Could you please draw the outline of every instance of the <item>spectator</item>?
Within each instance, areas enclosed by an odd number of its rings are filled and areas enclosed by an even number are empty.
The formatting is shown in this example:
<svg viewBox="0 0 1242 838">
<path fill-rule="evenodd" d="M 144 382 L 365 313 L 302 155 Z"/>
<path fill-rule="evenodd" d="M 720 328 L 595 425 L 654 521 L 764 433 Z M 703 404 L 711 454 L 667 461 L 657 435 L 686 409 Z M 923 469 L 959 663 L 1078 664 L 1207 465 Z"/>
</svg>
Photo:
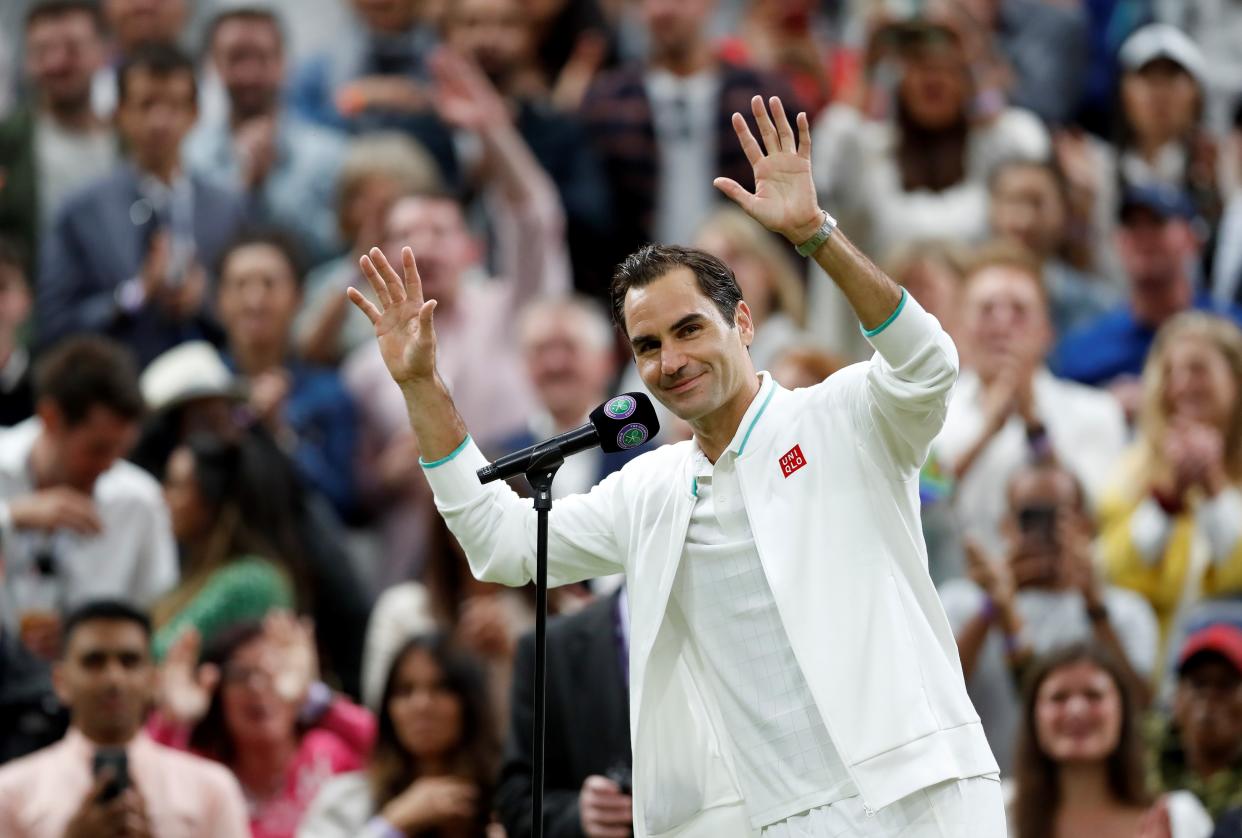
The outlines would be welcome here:
<svg viewBox="0 0 1242 838">
<path fill-rule="evenodd" d="M 630 834 L 632 803 L 627 786 L 632 760 L 629 733 L 628 682 L 628 628 L 624 587 L 607 597 L 600 598 L 576 614 L 555 619 L 548 625 L 547 646 L 548 652 L 544 835 L 550 838 L 575 838 Z M 515 661 L 511 713 L 500 781 L 496 795 L 496 808 L 509 838 L 527 838 L 531 833 L 531 746 L 534 637 L 528 633 L 520 640 Z"/>
<path fill-rule="evenodd" d="M 1212 298 L 1220 305 L 1231 304 L 1242 305 L 1242 190 L 1240 182 L 1235 187 L 1226 204 L 1221 221 L 1217 230 L 1215 247 L 1212 253 L 1210 283 Z M 1232 134 L 1229 139 L 1230 150 L 1234 158 L 1232 162 L 1236 176 L 1242 176 L 1242 99 L 1238 99 L 1235 109 Z"/>
<path fill-rule="evenodd" d="M 202 265 L 213 265 L 243 219 L 239 200 L 181 169 L 179 145 L 196 120 L 194 67 L 189 59 L 172 47 L 153 45 L 137 51 L 118 70 L 119 93 L 118 126 L 131 158 L 128 164 L 67 201 L 44 242 L 37 293 L 39 338 L 45 347 L 73 332 L 104 332 L 125 342 L 144 364 L 179 341 L 213 334 L 207 309 L 208 277 Z"/>
<path fill-rule="evenodd" d="M 1051 338 L 1047 298 L 1038 265 L 1021 250 L 1001 245 L 981 250 L 967 272 L 963 292 L 963 333 L 970 348 L 971 368 L 963 372 L 952 397 L 943 430 L 935 444 L 937 456 L 950 467 L 958 482 L 955 502 L 963 529 L 994 552 L 1000 547 L 999 529 L 1006 508 L 1002 488 L 1012 472 L 1033 456 L 1054 456 L 1072 471 L 1094 501 L 1123 450 L 1126 431 L 1122 409 L 1110 395 L 1057 378 L 1042 365 Z"/>
<path fill-rule="evenodd" d="M 648 241 L 687 245 L 722 199 L 711 185 L 714 175 L 729 177 L 748 188 L 754 182 L 751 167 L 739 147 L 730 120 L 734 111 L 749 115 L 754 94 L 781 94 L 787 108 L 796 111 L 794 100 L 776 78 L 718 60 L 712 50 L 707 24 L 714 5 L 710 0 L 644 0 L 639 7 L 651 46 L 645 65 L 632 64 L 598 76 L 586 96 L 581 112 L 595 147 L 605 166 L 613 198 L 613 234 L 607 254 L 613 264 Z"/>
<path fill-rule="evenodd" d="M 182 583 L 159 602 L 154 610 L 157 631 L 152 644 L 156 658 L 161 660 L 176 638 L 190 627 L 210 646 L 218 633 L 239 622 L 260 620 L 270 611 L 295 607 L 295 581 L 305 584 L 305 574 L 294 570 L 301 557 L 297 549 L 294 525 L 287 513 L 292 486 L 282 485 L 283 470 L 270 463 L 263 448 L 248 436 L 231 443 L 201 433 L 190 437 L 187 442 L 173 451 L 164 473 L 165 493 L 175 535 L 182 550 Z"/>
<path fill-rule="evenodd" d="M 794 345 L 780 353 L 771 364 L 773 378 L 786 389 L 794 389 L 816 385 L 847 365 L 840 359 L 822 350 L 806 345 Z"/>
<path fill-rule="evenodd" d="M 1082 135 L 1064 135 L 1058 138 L 1057 154 L 1073 185 L 1091 198 L 1094 206 L 1094 238 L 1103 245 L 1110 241 L 1119 204 L 1124 203 L 1124 193 L 1118 194 L 1118 187 L 1160 187 L 1185 193 L 1195 213 L 1214 225 L 1219 218 L 1221 206 L 1215 139 L 1201 126 L 1204 110 L 1205 63 L 1199 47 L 1179 30 L 1166 24 L 1149 24 L 1128 36 L 1117 56 L 1122 72 L 1118 88 L 1117 120 L 1111 144 Z"/>
<path fill-rule="evenodd" d="M 364 697 L 368 706 L 378 710 L 383 680 L 397 652 L 409 638 L 420 634 L 441 633 L 452 636 L 456 645 L 476 658 L 484 667 L 489 689 L 489 702 L 497 729 L 501 729 L 507 717 L 514 654 L 518 637 L 534 623 L 533 589 L 517 590 L 478 581 L 471 574 L 461 546 L 438 519 L 428 534 L 427 561 L 419 581 L 409 581 L 387 587 L 378 598 L 368 623 L 363 666 Z M 551 598 L 550 609 L 555 614 L 568 589 L 558 589 Z"/>
<path fill-rule="evenodd" d="M 519 430 L 533 407 L 533 397 L 513 351 L 517 313 L 527 300 L 568 290 L 557 278 L 532 269 L 491 281 L 480 275 L 477 247 L 465 225 L 461 204 L 451 196 L 406 196 L 393 205 L 387 220 L 384 251 L 396 253 L 407 244 L 418 254 L 418 268 L 428 299 L 437 299 L 437 339 L 441 373 L 452 388 L 459 407 L 480 444 L 490 449 Z M 379 580 L 382 587 L 411 578 L 423 564 L 433 511 L 410 431 L 404 398 L 389 376 L 376 343 L 370 340 L 348 357 L 342 375 L 361 412 L 363 446 L 360 473 L 367 476 L 366 490 L 374 508 L 379 510 L 384 545 Z M 519 242 L 527 249 L 539 248 L 544 238 L 526 237 Z M 538 265 L 541 259 L 537 256 L 515 260 L 518 265 Z"/>
<path fill-rule="evenodd" d="M 294 231 L 301 246 L 316 262 L 335 256 L 341 248 L 331 201 L 346 144 L 341 136 L 290 114 L 279 100 L 285 80 L 285 47 L 281 21 L 271 9 L 260 6 L 227 7 L 212 20 L 208 41 L 209 55 L 228 95 L 229 113 L 211 124 L 201 121 L 186 142 L 185 157 L 189 169 L 246 198 L 252 219 Z"/>
<path fill-rule="evenodd" d="M 383 238 L 385 218 L 396 199 L 403 195 L 442 192 L 437 164 L 420 144 L 401 134 L 380 132 L 363 136 L 351 141 L 337 180 L 335 203 L 341 238 L 351 244 L 348 253 L 314 268 L 307 274 L 302 307 L 295 322 L 296 342 L 302 356 L 311 363 L 336 364 L 348 353 L 372 339 L 374 329 L 364 316 L 352 310 L 344 291 L 352 285 L 370 296 L 370 286 L 362 278 L 358 263 L 369 247 Z"/>
<path fill-rule="evenodd" d="M 889 95 L 882 87 L 889 76 L 897 80 L 889 101 L 876 105 L 868 115 L 844 103 L 830 107 L 818 121 L 814 165 L 823 204 L 851 210 L 838 219 L 863 251 L 884 254 L 902 243 L 921 238 L 943 238 L 962 241 L 979 240 L 986 232 L 986 177 L 1003 157 L 1041 159 L 1050 152 L 1050 141 L 1035 115 L 1017 108 L 1003 108 L 991 116 L 973 117 L 971 107 L 974 96 L 965 47 L 957 31 L 939 20 L 927 19 L 889 26 L 877 35 L 867 62 L 876 95 Z"/>
<path fill-rule="evenodd" d="M 1220 818 L 1229 808 L 1242 806 L 1242 630 L 1226 621 L 1199 629 L 1186 638 L 1178 657 L 1177 680 L 1171 716 L 1168 720 L 1160 719 L 1153 725 L 1154 765 L 1154 787 L 1163 790 L 1186 789 L 1197 795 L 1214 818 Z"/>
<path fill-rule="evenodd" d="M 538 404 L 527 420 L 528 427 L 496 446 L 497 455 L 521 449 L 541 440 L 578 427 L 587 422 L 588 413 L 608 398 L 617 370 L 614 335 L 606 313 L 593 301 L 583 298 L 546 298 L 530 302 L 521 312 L 517 339 L 524 359 L 526 371 Z M 555 498 L 587 491 L 611 472 L 617 470 L 637 454 L 636 450 L 605 454 L 601 449 L 593 449 L 566 460 L 560 471 L 553 492 Z"/>
<path fill-rule="evenodd" d="M 357 440 L 357 420 L 354 405 L 335 372 L 306 365 L 290 357 L 292 324 L 300 302 L 302 272 L 300 255 L 288 237 L 276 230 L 245 233 L 228 245 L 221 260 L 217 302 L 220 320 L 227 335 L 227 360 L 249 388 L 249 404 L 258 420 L 295 462 L 305 481 L 329 500 L 339 515 L 347 517 L 354 513 L 355 493 L 352 472 Z"/>
<path fill-rule="evenodd" d="M 32 650 L 50 660 L 59 648 L 59 611 L 97 597 L 123 596 L 148 604 L 174 586 L 177 576 L 176 555 L 167 513 L 156 482 L 138 468 L 121 459 L 133 441 L 143 405 L 132 363 L 122 348 L 98 338 L 83 338 L 65 342 L 42 360 L 35 381 L 37 416 L 0 434 L 0 547 L 4 557 L 5 622 L 14 632 L 21 618 L 23 639 Z"/>
<path fill-rule="evenodd" d="M 806 315 L 803 281 L 778 240 L 737 207 L 724 207 L 710 217 L 698 233 L 695 246 L 721 259 L 734 272 L 755 325 L 755 338 L 749 347 L 756 369 L 768 369 L 783 350 L 809 339 L 805 331 Z"/>
<path fill-rule="evenodd" d="M 112 35 L 112 53 L 110 65 L 97 73 L 92 88 L 92 99 L 95 112 L 106 118 L 113 115 L 120 102 L 120 68 L 147 45 L 158 44 L 190 46 L 182 43 L 190 11 L 186 0 L 103 0 L 99 5 L 103 12 L 107 31 Z"/>
<path fill-rule="evenodd" d="M 75 190 L 108 174 L 118 158 L 115 135 L 108 124 L 93 113 L 90 97 L 92 76 L 102 67 L 105 59 L 103 24 L 97 5 L 87 0 L 42 0 L 27 11 L 25 29 L 25 68 L 32 87 L 32 102 L 13 111 L 0 125 L 0 168 L 5 172 L 0 188 L 0 227 L 15 239 L 22 260 L 33 265 L 39 236 L 50 228 L 61 205 Z"/>
<path fill-rule="evenodd" d="M 989 176 L 989 224 L 993 235 L 1026 247 L 1039 262 L 1051 306 L 1052 325 L 1058 336 L 1097 317 L 1121 302 L 1121 290 L 1110 281 L 1083 271 L 1068 262 L 1072 217 L 1067 185 L 1058 167 L 1052 162 L 1016 159 L 998 163 Z"/>
<path fill-rule="evenodd" d="M 890 255 L 886 272 L 923 305 L 926 310 L 933 314 L 953 339 L 965 366 L 969 364 L 969 345 L 963 333 L 961 322 L 963 275 L 969 256 L 957 244 L 942 240 L 918 240 L 908 243 Z"/>
<path fill-rule="evenodd" d="M 1158 615 L 1165 637 L 1181 611 L 1202 597 L 1242 592 L 1242 350 L 1242 334 L 1230 323 L 1203 313 L 1179 315 L 1160 330 L 1145 369 L 1137 440 L 1119 466 L 1099 509 L 1103 560 L 1112 583 L 1138 591 L 1149 600 Z"/>
<path fill-rule="evenodd" d="M 1065 468 L 1048 462 L 1020 467 L 1004 487 L 1008 506 L 1004 523 L 1005 551 L 999 560 L 968 540 L 966 550 L 969 579 L 953 580 L 938 589 L 956 638 L 970 694 L 1003 772 L 1013 765 L 1013 741 L 1018 728 L 1019 676 L 1028 653 L 1045 654 L 1068 643 L 1090 639 L 1109 651 L 1122 667 L 1137 699 L 1143 701 L 1156 663 L 1159 634 L 1155 617 L 1146 600 L 1130 591 L 1101 584 L 1093 567 L 1091 523 L 1078 482 Z"/>
<path fill-rule="evenodd" d="M 470 656 L 454 648 L 443 634 L 412 638 L 402 646 L 391 665 L 382 692 L 378 734 L 374 754 L 365 770 L 341 776 L 324 785 L 297 832 L 298 838 L 386 838 L 391 835 L 447 835 L 482 836 L 490 815 L 489 804 L 494 783 L 497 744 L 488 707 L 483 672 Z"/>
<path fill-rule="evenodd" d="M 1060 126 L 1070 120 L 1082 98 L 1088 55 L 1088 12 L 1081 4 L 1048 3 L 1041 0 L 983 0 L 968 4 L 971 9 L 993 15 L 992 27 L 997 47 L 1013 76 L 1008 98 L 1016 106 L 1029 109 L 1047 123 Z M 1049 54 L 1057 55 L 1058 61 L 1047 61 Z"/>
<path fill-rule="evenodd" d="M 0 238 L 0 427 L 12 426 L 30 417 L 34 407 L 30 367 L 30 356 L 26 346 L 26 329 L 32 307 L 32 296 L 28 278 L 23 262 L 16 248 L 6 240 Z"/>
<path fill-rule="evenodd" d="M 1109 655 L 1093 646 L 1076 644 L 1051 653 L 1033 664 L 1025 683 L 1015 773 L 1016 791 L 1009 818 L 1015 838 L 1092 835 L 1101 838 L 1165 835 L 1175 838 L 1207 838 L 1212 830 L 1211 819 L 1191 793 L 1179 790 L 1153 801 L 1145 785 L 1143 758 L 1136 703 L 1124 669 Z"/>
<path fill-rule="evenodd" d="M 824 38 L 822 12 L 812 0 L 760 0 L 750 4 L 738 26 L 736 34 L 724 37 L 717 45 L 720 56 L 727 61 L 782 75 L 796 96 L 808 107 L 808 117 L 813 120 L 830 102 L 853 89 L 860 70 L 857 54 Z"/>
<path fill-rule="evenodd" d="M 1057 374 L 1087 384 L 1112 387 L 1131 413 L 1137 406 L 1138 385 L 1135 378 L 1141 371 L 1157 330 L 1174 315 L 1190 309 L 1215 310 L 1242 321 L 1242 309 L 1216 306 L 1207 294 L 1197 294 L 1193 266 L 1199 256 L 1200 244 L 1190 222 L 1191 210 L 1184 194 L 1159 187 L 1130 189 L 1122 206 L 1118 246 L 1128 279 L 1128 302 L 1062 338 L 1056 348 L 1051 366 Z"/>
<path fill-rule="evenodd" d="M 297 69 L 291 81 L 290 102 L 295 111 L 308 120 L 357 133 L 376 130 L 401 128 L 418 130 L 418 123 L 410 114 L 425 106 L 425 97 L 418 83 L 427 81 L 426 61 L 438 38 L 424 15 L 433 4 L 406 0 L 350 0 L 358 24 L 340 33 L 331 50 L 310 58 Z M 449 150 L 437 149 L 438 157 Z"/>
<path fill-rule="evenodd" d="M 533 34 L 537 24 L 529 3 L 518 0 L 458 0 L 446 7 L 442 25 L 445 44 L 479 68 L 509 107 L 516 130 L 555 185 L 566 215 L 568 239 L 577 289 L 602 296 L 613 266 L 599 257 L 599 244 L 610 224 L 610 198 L 604 170 L 577 118 L 554 109 L 549 103 L 541 81 L 530 76 L 539 72 L 532 64 L 534 57 Z M 472 160 L 468 154 L 456 156 L 452 168 L 459 173 L 465 167 L 466 182 L 478 182 L 478 173 L 470 170 L 486 165 L 486 160 Z M 463 149 L 462 140 L 470 135 L 457 129 L 454 149 Z"/>
<path fill-rule="evenodd" d="M 151 627 L 144 613 L 118 601 L 96 600 L 69 614 L 65 626 L 65 649 L 55 673 L 57 693 L 71 711 L 72 728 L 61 742 L 0 768 L 0 832 L 11 838 L 93 838 L 104 835 L 184 835 L 199 838 L 236 838 L 245 832 L 245 804 L 236 782 L 228 773 L 206 761 L 159 745 L 142 732 L 142 722 L 150 700 L 155 673 L 148 649 Z M 100 757 L 120 752 L 125 768 L 120 776 L 99 771 Z M 119 795 L 108 792 L 121 777 L 126 778 Z"/>
<path fill-rule="evenodd" d="M 249 801 L 251 838 L 290 838 L 320 788 L 334 775 L 359 769 L 367 761 L 376 733 L 372 714 L 334 693 L 318 679 L 313 630 L 286 614 L 274 613 L 260 623 L 237 624 L 207 649 L 199 666 L 197 635 L 191 631 L 179 637 L 162 665 L 159 711 L 147 725 L 156 740 L 188 749 L 224 764 L 237 778 Z"/>
<path fill-rule="evenodd" d="M 351 554 L 345 550 L 345 535 L 327 500 L 303 483 L 297 468 L 245 405 L 243 388 L 214 347 L 202 342 L 187 342 L 163 354 L 144 370 L 141 381 L 143 392 L 152 413 L 131 458 L 159 479 L 166 478 L 166 467 L 174 451 L 202 433 L 253 452 L 253 460 L 262 463 L 262 503 L 256 497 L 251 505 L 266 523 L 262 525 L 291 570 L 294 592 L 302 608 L 313 614 L 316 623 L 334 628 L 319 635 L 321 665 L 351 695 L 359 695 L 359 665 L 372 600 Z"/>
</svg>

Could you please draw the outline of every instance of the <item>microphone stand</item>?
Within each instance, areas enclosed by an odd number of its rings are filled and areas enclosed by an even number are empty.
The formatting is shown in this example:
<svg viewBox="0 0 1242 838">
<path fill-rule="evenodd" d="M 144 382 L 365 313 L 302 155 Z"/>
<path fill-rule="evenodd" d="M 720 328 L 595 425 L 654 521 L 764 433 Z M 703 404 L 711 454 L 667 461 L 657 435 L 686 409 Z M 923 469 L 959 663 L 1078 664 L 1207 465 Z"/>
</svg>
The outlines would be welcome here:
<svg viewBox="0 0 1242 838">
<path fill-rule="evenodd" d="M 565 460 L 558 448 L 553 447 L 534 461 L 525 476 L 534 493 L 534 508 L 537 514 L 536 601 L 534 695 L 532 743 L 532 814 L 531 826 L 533 838 L 542 838 L 544 832 L 543 813 L 545 762 L 546 663 L 547 579 L 548 521 L 552 505 L 551 486 L 556 473 Z"/>
</svg>

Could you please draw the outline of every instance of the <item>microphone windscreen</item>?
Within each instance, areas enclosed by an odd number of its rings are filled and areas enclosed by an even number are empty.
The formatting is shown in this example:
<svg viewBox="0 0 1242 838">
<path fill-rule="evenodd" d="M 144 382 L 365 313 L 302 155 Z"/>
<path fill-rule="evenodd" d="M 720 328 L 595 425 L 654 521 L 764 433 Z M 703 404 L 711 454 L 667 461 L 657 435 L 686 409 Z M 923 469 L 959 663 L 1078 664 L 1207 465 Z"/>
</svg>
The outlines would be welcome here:
<svg viewBox="0 0 1242 838">
<path fill-rule="evenodd" d="M 589 419 L 599 434 L 601 448 L 606 452 L 612 453 L 641 446 L 659 432 L 659 423 L 654 407 L 646 394 L 631 391 L 614 397 L 592 410 Z"/>
</svg>

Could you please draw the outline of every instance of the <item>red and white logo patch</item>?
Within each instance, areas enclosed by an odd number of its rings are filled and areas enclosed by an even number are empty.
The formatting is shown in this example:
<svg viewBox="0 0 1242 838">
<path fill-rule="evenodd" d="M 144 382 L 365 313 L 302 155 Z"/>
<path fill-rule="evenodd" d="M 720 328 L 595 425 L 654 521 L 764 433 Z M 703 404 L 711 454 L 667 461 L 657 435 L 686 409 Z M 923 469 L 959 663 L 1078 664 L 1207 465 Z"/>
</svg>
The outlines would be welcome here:
<svg viewBox="0 0 1242 838">
<path fill-rule="evenodd" d="M 800 445 L 796 445 L 781 457 L 779 463 L 783 475 L 786 479 L 799 469 L 806 465 L 806 460 L 800 448 Z"/>
</svg>

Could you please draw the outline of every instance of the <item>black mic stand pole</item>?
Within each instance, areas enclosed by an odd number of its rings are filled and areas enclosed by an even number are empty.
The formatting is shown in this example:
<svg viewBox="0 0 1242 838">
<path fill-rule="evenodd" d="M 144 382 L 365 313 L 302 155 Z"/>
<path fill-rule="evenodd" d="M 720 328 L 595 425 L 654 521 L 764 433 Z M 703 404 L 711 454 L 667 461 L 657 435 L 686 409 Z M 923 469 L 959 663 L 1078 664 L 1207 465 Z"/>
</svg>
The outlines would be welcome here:
<svg viewBox="0 0 1242 838">
<path fill-rule="evenodd" d="M 548 518 L 552 507 L 551 486 L 556 473 L 565 458 L 556 448 L 537 458 L 525 475 L 534 493 L 534 507 L 537 513 L 536 602 L 534 693 L 532 743 L 532 797 L 531 832 L 533 838 L 542 838 L 544 832 L 543 807 L 545 763 L 546 660 Z"/>
</svg>

